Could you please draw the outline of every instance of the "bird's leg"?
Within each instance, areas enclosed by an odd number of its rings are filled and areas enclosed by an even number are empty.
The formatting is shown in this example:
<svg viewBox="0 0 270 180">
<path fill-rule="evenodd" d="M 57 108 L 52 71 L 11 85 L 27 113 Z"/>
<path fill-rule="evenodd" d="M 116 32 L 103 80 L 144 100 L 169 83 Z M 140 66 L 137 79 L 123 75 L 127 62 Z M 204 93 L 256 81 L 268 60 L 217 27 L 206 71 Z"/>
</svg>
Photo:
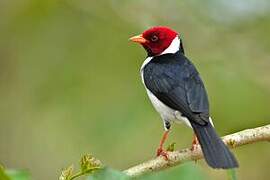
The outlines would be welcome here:
<svg viewBox="0 0 270 180">
<path fill-rule="evenodd" d="M 169 130 L 166 130 L 164 133 L 160 142 L 159 148 L 157 150 L 157 156 L 163 156 L 167 161 L 168 159 L 168 155 L 167 151 L 164 150 L 163 146 L 168 136 L 169 132 Z"/>
<path fill-rule="evenodd" d="M 195 133 L 194 133 L 192 142 L 191 151 L 193 151 L 197 149 L 199 145 L 199 142 Z"/>
<path fill-rule="evenodd" d="M 170 126 L 170 123 L 168 121 L 164 121 L 164 125 L 165 131 L 160 142 L 159 148 L 157 150 L 157 154 L 155 155 L 159 156 L 163 156 L 167 161 L 168 159 L 168 155 L 167 151 L 164 150 L 163 146 L 165 142 L 168 137 L 169 132 L 171 124 Z"/>
</svg>

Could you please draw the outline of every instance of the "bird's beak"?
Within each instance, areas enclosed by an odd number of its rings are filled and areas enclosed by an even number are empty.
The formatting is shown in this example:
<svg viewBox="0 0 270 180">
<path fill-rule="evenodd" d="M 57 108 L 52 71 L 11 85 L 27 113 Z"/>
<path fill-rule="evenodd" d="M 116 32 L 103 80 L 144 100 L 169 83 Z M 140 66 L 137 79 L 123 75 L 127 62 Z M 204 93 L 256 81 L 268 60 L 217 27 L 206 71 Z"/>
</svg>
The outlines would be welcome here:
<svg viewBox="0 0 270 180">
<path fill-rule="evenodd" d="M 129 39 L 129 40 L 137 43 L 141 43 L 142 44 L 147 42 L 148 41 L 144 38 L 143 38 L 141 34 L 140 35 L 134 36 L 130 38 Z"/>
</svg>

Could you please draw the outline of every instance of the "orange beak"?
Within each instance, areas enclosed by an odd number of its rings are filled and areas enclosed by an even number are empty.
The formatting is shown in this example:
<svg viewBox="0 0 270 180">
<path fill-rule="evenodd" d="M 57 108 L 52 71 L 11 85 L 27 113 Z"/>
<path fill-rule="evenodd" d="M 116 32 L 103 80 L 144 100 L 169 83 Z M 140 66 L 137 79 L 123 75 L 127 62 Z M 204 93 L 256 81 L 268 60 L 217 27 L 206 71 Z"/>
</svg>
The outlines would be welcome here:
<svg viewBox="0 0 270 180">
<path fill-rule="evenodd" d="M 147 42 L 148 41 L 144 38 L 143 38 L 141 34 L 140 35 L 134 36 L 130 38 L 129 39 L 129 40 L 137 43 L 141 43 L 142 44 Z"/>
</svg>

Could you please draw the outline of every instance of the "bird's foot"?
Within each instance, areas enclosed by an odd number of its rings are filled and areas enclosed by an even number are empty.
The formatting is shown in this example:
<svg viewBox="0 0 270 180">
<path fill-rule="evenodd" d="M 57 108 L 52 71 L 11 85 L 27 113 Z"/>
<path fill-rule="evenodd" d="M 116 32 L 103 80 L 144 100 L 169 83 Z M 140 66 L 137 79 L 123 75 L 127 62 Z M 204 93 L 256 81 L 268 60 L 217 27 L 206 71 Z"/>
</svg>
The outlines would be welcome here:
<svg viewBox="0 0 270 180">
<path fill-rule="evenodd" d="M 164 160 L 169 160 L 169 156 L 167 151 L 166 151 L 162 148 L 161 147 L 157 149 L 156 157 L 157 156 L 162 156 L 166 159 Z"/>
<path fill-rule="evenodd" d="M 199 144 L 192 144 L 191 148 L 189 149 L 192 151 L 198 150 L 199 148 Z"/>
<path fill-rule="evenodd" d="M 196 135 L 194 134 L 192 142 L 192 145 L 190 150 L 193 151 L 194 151 L 198 150 L 200 145 Z M 197 163 L 197 160 L 195 160 L 195 163 Z"/>
<path fill-rule="evenodd" d="M 191 151 L 197 150 L 198 149 L 200 144 L 199 143 L 198 139 L 197 138 L 195 134 L 192 141 Z"/>
</svg>

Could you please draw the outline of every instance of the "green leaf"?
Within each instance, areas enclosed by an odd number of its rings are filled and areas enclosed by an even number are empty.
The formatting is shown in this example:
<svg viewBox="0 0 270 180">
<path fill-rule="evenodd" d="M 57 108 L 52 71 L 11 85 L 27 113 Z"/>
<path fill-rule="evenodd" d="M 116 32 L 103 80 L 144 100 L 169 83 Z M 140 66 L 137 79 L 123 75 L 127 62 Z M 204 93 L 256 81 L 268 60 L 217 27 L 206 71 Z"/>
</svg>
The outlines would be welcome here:
<svg viewBox="0 0 270 180">
<path fill-rule="evenodd" d="M 175 149 L 175 144 L 177 143 L 174 142 L 172 143 L 168 146 L 166 150 L 170 152 L 174 151 Z"/>
<path fill-rule="evenodd" d="M 30 180 L 31 178 L 30 179 L 30 175 L 27 171 L 21 170 L 6 170 L 6 174 L 9 176 L 10 180 Z"/>
<path fill-rule="evenodd" d="M 228 178 L 230 180 L 237 180 L 236 169 L 229 169 L 227 170 Z"/>
<path fill-rule="evenodd" d="M 59 180 L 67 180 L 71 179 L 72 175 L 73 175 L 74 167 L 75 166 L 71 165 L 70 166 L 65 169 L 64 168 L 61 172 L 61 176 L 60 174 Z"/>
<path fill-rule="evenodd" d="M 5 172 L 3 167 L 0 165 L 0 180 L 10 180 L 10 179 Z"/>
<path fill-rule="evenodd" d="M 28 172 L 27 171 L 19 170 L 5 170 L 0 164 L 0 180 L 30 180 L 30 176 Z"/>
<path fill-rule="evenodd" d="M 80 167 L 81 165 L 81 172 L 83 173 L 92 172 L 90 171 L 95 170 L 101 168 L 101 164 L 102 165 L 100 161 L 91 155 L 89 154 L 85 155 L 81 158 Z"/>
<path fill-rule="evenodd" d="M 204 180 L 208 179 L 206 177 L 200 169 L 199 166 L 198 166 L 193 163 L 187 163 L 182 165 L 170 168 L 170 169 L 164 171 L 151 173 L 138 178 L 136 179 L 141 180 L 162 180 L 166 179 L 173 180 L 177 180 L 181 179 L 186 180 Z"/>
<path fill-rule="evenodd" d="M 112 169 L 105 167 L 107 168 L 105 168 L 98 170 L 92 174 L 93 175 L 88 176 L 87 180 L 129 180 L 130 178 L 125 174 L 120 171 L 119 171 Z"/>
</svg>

